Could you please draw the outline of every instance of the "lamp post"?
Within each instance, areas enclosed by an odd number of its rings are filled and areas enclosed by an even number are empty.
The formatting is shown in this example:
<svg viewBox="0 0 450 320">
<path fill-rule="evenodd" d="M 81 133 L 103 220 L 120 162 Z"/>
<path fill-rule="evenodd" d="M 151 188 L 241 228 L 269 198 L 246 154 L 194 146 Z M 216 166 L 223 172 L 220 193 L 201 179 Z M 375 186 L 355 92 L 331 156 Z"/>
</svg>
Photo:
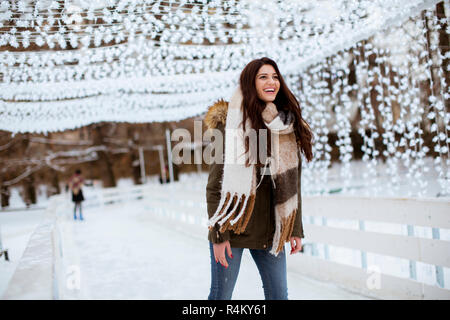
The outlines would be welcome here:
<svg viewBox="0 0 450 320">
<path fill-rule="evenodd" d="M 170 130 L 168 129 L 166 129 L 166 142 L 167 146 L 168 160 L 169 174 L 170 182 L 173 183 L 174 181 L 173 167 L 172 158 L 171 138 Z"/>
</svg>

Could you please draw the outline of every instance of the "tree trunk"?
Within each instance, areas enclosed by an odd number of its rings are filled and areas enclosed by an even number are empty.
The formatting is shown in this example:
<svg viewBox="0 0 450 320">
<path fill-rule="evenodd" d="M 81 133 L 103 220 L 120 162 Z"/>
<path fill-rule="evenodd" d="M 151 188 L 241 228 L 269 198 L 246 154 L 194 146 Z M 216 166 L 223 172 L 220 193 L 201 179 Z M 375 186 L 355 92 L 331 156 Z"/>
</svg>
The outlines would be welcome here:
<svg viewBox="0 0 450 320">
<path fill-rule="evenodd" d="M 136 154 L 135 150 L 131 150 L 130 153 L 130 158 L 132 173 L 133 180 L 135 185 L 142 184 L 141 174 L 140 169 L 139 162 L 139 158 Z"/>
<path fill-rule="evenodd" d="M 98 152 L 101 178 L 103 182 L 104 187 L 116 187 L 116 180 L 114 174 L 110 157 L 108 151 L 99 150 Z M 102 132 L 103 124 L 97 124 L 93 126 L 93 141 L 95 146 L 100 146 L 104 145 L 104 136 Z"/>
<path fill-rule="evenodd" d="M 59 184 L 59 180 L 58 175 L 56 171 L 51 169 L 51 193 L 49 194 L 53 195 L 56 194 L 60 194 L 61 192 Z"/>
<path fill-rule="evenodd" d="M 142 182 L 139 161 L 139 156 L 137 151 L 135 147 L 136 147 L 139 142 L 139 135 L 135 128 L 131 126 L 130 125 L 127 129 L 127 136 L 129 143 L 127 144 L 131 147 L 130 150 L 129 155 L 130 162 L 131 174 L 133 178 L 134 184 L 139 185 L 137 184 L 142 184 Z"/>
<path fill-rule="evenodd" d="M 49 168 L 50 178 L 50 192 L 48 192 L 49 197 L 50 195 L 60 194 L 61 192 L 59 184 L 58 172 L 56 170 Z M 56 147 L 52 144 L 48 144 L 47 147 L 51 152 L 55 152 Z M 49 133 L 48 136 L 49 139 L 51 139 L 55 136 L 51 133 Z"/>
<path fill-rule="evenodd" d="M 32 204 L 36 204 L 37 203 L 37 199 L 35 187 L 35 183 L 34 174 L 31 174 L 25 178 L 24 181 L 25 201 L 27 207 Z"/>
<path fill-rule="evenodd" d="M 23 183 L 24 187 L 24 195 L 25 199 L 24 199 L 27 206 L 27 207 L 32 204 L 36 204 L 37 200 L 36 196 L 35 183 L 34 173 L 31 173 L 25 178 Z M 30 134 L 26 133 L 23 140 L 24 154 L 26 158 L 31 158 L 31 153 L 32 151 L 30 147 Z"/>
<path fill-rule="evenodd" d="M 9 205 L 10 193 L 8 188 L 7 186 L 3 186 L 0 182 L 1 203 L 1 206 L 2 208 L 10 206 Z"/>
</svg>

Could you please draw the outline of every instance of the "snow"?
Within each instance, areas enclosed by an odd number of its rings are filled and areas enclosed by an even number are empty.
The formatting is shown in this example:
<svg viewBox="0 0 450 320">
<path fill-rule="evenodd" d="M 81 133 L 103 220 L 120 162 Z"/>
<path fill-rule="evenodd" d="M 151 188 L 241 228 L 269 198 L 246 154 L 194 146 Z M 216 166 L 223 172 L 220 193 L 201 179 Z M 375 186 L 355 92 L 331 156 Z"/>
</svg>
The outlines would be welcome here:
<svg viewBox="0 0 450 320">
<path fill-rule="evenodd" d="M 85 221 L 64 220 L 64 240 L 75 242 L 77 253 L 71 253 L 79 258 L 81 280 L 80 295 L 69 291 L 68 296 L 84 299 L 183 299 L 204 300 L 208 297 L 210 281 L 210 263 L 208 241 L 205 233 L 195 235 L 181 232 L 159 223 L 143 204 L 138 201 L 124 205 L 113 205 L 104 210 L 94 208 L 86 210 Z M 288 272 L 289 299 L 366 299 L 366 297 L 349 292 L 334 285 L 313 280 L 293 272 Z M 264 299 L 262 286 L 257 269 L 247 249 L 243 257 L 242 264 L 233 299 Z"/>
<path fill-rule="evenodd" d="M 175 228 L 170 228 L 168 223 L 163 223 L 154 216 L 145 201 L 137 201 L 101 207 L 91 205 L 84 209 L 85 221 L 73 220 L 70 197 L 66 196 L 66 204 L 61 211 L 59 225 L 62 240 L 65 274 L 70 275 L 73 270 L 79 270 L 80 286 L 63 285 L 65 299 L 206 299 L 209 292 L 210 279 L 209 250 L 206 233 L 196 234 L 181 232 Z M 44 210 L 1 212 L 0 223 L 3 232 L 4 246 L 9 249 L 11 262 L 0 261 L 0 297 L 4 293 L 33 230 L 43 221 Z M 289 299 L 368 299 L 366 297 L 350 292 L 331 283 L 325 283 L 308 278 L 294 272 L 288 271 Z M 242 266 L 235 290 L 234 299 L 264 299 L 262 286 L 257 269 L 247 249 L 242 257 Z M 96 190 L 87 187 L 86 197 L 93 196 Z M 191 180 L 193 176 L 181 177 L 181 181 Z M 199 178 L 193 185 L 198 187 L 202 184 Z M 130 184 L 122 181 L 121 186 Z"/>
<path fill-rule="evenodd" d="M 0 238 L 3 248 L 8 250 L 9 261 L 5 261 L 4 256 L 0 257 L 0 297 L 2 296 L 18 264 L 27 245 L 31 235 L 42 220 L 44 216 L 44 209 L 40 209 L 38 210 L 28 210 L 4 212 L 0 211 Z"/>
<path fill-rule="evenodd" d="M 21 196 L 18 188 L 11 188 L 11 193 L 9 201 L 10 201 L 10 208 L 17 208 L 22 207 L 20 208 L 25 208 L 26 205 Z"/>
<path fill-rule="evenodd" d="M 159 214 L 155 204 L 164 206 L 157 197 L 102 206 L 97 203 L 99 186 L 85 188 L 86 201 L 83 210 L 85 221 L 73 221 L 73 209 L 69 194 L 65 195 L 65 204 L 59 211 L 58 231 L 62 240 L 63 262 L 63 273 L 66 277 L 79 276 L 80 284 L 75 286 L 62 282 L 61 298 L 71 299 L 206 299 L 209 291 L 210 279 L 210 260 L 206 230 L 199 232 L 195 229 L 182 230 L 170 220 Z M 0 212 L 0 223 L 4 248 L 9 249 L 10 263 L 0 259 L 0 296 L 4 292 L 33 231 L 43 220 L 44 212 L 39 202 L 35 209 Z M 288 268 L 289 299 L 365 299 L 369 298 L 348 291 L 336 285 L 308 278 Z M 247 249 L 242 259 L 242 266 L 233 299 L 263 299 L 263 290 L 257 269 Z M 409 260 L 366 253 L 367 265 L 381 266 L 381 272 L 405 278 L 409 277 Z M 318 256 L 323 257 L 327 255 L 331 261 L 361 267 L 361 251 L 330 246 L 318 243 L 315 248 Z M 175 185 L 180 190 L 188 190 L 204 194 L 208 173 L 180 174 L 180 181 Z M 405 225 L 365 221 L 364 230 L 403 235 L 408 233 Z M 417 280 L 430 284 L 436 285 L 435 266 L 416 262 Z M 359 230 L 358 221 L 328 218 L 325 223 L 329 226 Z M 432 239 L 431 228 L 415 227 L 415 236 Z M 186 193 L 183 205 L 205 209 L 203 203 L 199 205 L 197 197 L 188 201 L 190 193 Z M 20 207 L 24 204 L 19 200 L 17 191 L 12 189 L 11 205 Z M 305 212 L 304 222 L 322 224 L 324 220 L 308 216 Z M 131 179 L 118 180 L 119 189 L 134 185 Z M 450 287 L 450 273 L 448 268 L 443 268 L 446 289 Z M 450 242 L 450 230 L 440 229 L 440 238 Z M 312 254 L 312 243 L 304 239 L 305 254 Z M 432 189 L 438 184 L 431 175 L 426 177 L 428 186 Z M 148 177 L 149 184 L 158 184 L 156 177 Z M 409 189 L 406 184 L 401 186 L 400 191 L 405 192 Z M 46 201 L 42 196 L 38 201 Z M 331 181 L 335 185 L 338 179 Z M 337 172 L 339 167 L 333 167 Z M 159 186 L 165 188 L 171 185 Z"/>
</svg>

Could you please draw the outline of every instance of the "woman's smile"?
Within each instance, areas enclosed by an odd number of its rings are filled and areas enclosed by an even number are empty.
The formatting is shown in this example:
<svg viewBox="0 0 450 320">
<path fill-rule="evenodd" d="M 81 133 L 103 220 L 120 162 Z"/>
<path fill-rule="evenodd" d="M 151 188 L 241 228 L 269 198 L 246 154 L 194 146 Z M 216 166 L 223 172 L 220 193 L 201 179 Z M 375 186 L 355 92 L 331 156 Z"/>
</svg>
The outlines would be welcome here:
<svg viewBox="0 0 450 320">
<path fill-rule="evenodd" d="M 274 87 L 270 88 L 268 88 L 262 89 L 265 91 L 263 92 L 275 94 L 276 88 Z"/>
<path fill-rule="evenodd" d="M 258 71 L 255 81 L 255 85 L 258 96 L 262 101 L 266 102 L 273 102 L 276 97 L 280 87 L 279 77 L 272 65 L 267 64 L 262 66 Z"/>
</svg>

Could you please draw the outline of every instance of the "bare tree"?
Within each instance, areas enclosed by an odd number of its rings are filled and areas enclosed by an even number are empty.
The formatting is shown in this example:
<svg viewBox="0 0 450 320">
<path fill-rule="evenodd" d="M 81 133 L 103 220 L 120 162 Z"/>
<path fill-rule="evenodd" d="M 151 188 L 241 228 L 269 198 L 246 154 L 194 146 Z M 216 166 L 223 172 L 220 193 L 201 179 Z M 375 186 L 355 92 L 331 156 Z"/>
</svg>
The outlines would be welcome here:
<svg viewBox="0 0 450 320">
<path fill-rule="evenodd" d="M 116 187 L 116 181 L 112 166 L 112 163 L 110 158 L 110 154 L 106 148 L 102 148 L 101 150 L 98 150 L 98 154 L 100 166 L 99 168 L 101 173 L 101 178 L 103 182 L 105 187 Z M 93 141 L 94 146 L 103 146 L 105 142 L 104 141 L 105 135 L 103 131 L 108 128 L 106 124 L 101 123 L 92 125 L 92 129 Z"/>
</svg>

